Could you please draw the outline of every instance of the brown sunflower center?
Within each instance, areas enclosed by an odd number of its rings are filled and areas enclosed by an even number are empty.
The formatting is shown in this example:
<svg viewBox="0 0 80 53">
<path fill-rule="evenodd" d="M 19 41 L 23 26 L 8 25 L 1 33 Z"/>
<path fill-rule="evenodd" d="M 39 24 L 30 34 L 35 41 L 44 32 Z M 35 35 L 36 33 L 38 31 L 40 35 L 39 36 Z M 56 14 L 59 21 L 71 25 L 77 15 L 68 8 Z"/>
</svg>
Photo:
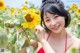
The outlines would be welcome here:
<svg viewBox="0 0 80 53">
<path fill-rule="evenodd" d="M 2 5 L 4 4 L 0 2 L 0 7 L 4 6 Z"/>
<path fill-rule="evenodd" d="M 80 13 L 80 10 L 79 11 Z"/>
<path fill-rule="evenodd" d="M 25 17 L 25 20 L 26 18 L 27 22 L 30 22 L 35 18 L 31 17 L 31 14 L 27 14 Z"/>
</svg>

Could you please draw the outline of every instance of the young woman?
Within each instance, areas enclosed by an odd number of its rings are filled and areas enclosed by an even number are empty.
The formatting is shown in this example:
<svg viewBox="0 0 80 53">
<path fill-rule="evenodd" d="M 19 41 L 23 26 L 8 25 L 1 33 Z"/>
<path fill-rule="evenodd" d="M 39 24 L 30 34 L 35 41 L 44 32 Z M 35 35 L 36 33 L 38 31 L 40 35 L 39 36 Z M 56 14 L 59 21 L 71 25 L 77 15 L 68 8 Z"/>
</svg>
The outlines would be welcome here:
<svg viewBox="0 0 80 53">
<path fill-rule="evenodd" d="M 38 48 L 37 48 L 36 53 L 74 53 L 72 52 L 76 53 L 80 53 L 79 46 L 80 48 L 80 42 L 79 44 L 80 40 L 77 38 L 73 36 L 75 35 L 71 35 L 67 33 L 66 29 L 70 23 L 71 18 L 69 13 L 65 8 L 63 2 L 59 0 L 43 0 L 41 8 L 40 12 L 41 10 L 41 26 L 39 25 L 35 27 L 36 31 L 36 34 L 39 41 L 38 44 Z M 21 53 L 24 53 L 24 51 L 26 47 L 24 47 L 23 49 L 22 47 Z M 37 47 L 37 46 L 34 46 L 34 43 L 31 44 L 35 47 Z M 36 41 L 35 43 L 37 45 Z"/>
<path fill-rule="evenodd" d="M 35 27 L 36 31 L 36 34 L 39 41 L 38 48 L 36 53 L 69 53 L 70 51 L 70 53 L 75 50 L 75 53 L 79 53 L 80 52 L 79 48 L 80 44 L 79 45 L 80 40 L 72 35 L 68 34 L 66 30 L 66 29 L 70 23 L 70 18 L 71 20 L 69 12 L 65 9 L 63 2 L 59 0 L 43 0 L 43 2 L 41 8 L 41 26 L 39 25 Z"/>
</svg>

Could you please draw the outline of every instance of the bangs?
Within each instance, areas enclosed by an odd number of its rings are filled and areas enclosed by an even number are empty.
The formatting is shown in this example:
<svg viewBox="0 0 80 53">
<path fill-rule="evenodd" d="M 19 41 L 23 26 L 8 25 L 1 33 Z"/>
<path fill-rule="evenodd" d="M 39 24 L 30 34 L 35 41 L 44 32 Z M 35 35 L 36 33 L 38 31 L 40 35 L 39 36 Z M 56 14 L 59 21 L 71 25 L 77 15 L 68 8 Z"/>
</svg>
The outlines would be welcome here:
<svg viewBox="0 0 80 53">
<path fill-rule="evenodd" d="M 44 13 L 48 12 L 48 13 L 52 14 L 56 14 L 60 16 L 64 16 L 65 14 L 64 15 L 65 11 L 64 13 L 65 10 L 56 6 L 54 3 L 54 5 L 52 4 L 47 4 L 49 5 L 45 5 L 49 7 L 44 7 L 45 11 L 44 9 Z"/>
</svg>

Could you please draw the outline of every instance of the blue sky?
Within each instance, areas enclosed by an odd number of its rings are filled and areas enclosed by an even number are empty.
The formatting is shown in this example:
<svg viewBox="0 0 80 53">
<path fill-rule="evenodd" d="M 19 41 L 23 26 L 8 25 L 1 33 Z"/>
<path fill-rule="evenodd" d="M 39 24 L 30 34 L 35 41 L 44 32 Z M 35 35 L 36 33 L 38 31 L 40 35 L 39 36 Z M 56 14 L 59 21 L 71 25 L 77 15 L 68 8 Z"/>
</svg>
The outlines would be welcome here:
<svg viewBox="0 0 80 53">
<path fill-rule="evenodd" d="M 24 6 L 24 0 L 4 0 L 5 4 L 9 6 L 9 7 L 13 7 L 20 8 L 23 4 Z M 61 0 L 63 1 L 65 6 L 70 5 L 73 3 L 76 3 L 77 6 L 80 7 L 80 0 Z M 34 4 L 35 6 L 36 8 L 37 6 L 40 7 L 41 3 L 42 0 L 29 0 L 27 1 L 31 4 Z M 28 6 L 29 6 L 29 5 L 28 4 Z"/>
</svg>

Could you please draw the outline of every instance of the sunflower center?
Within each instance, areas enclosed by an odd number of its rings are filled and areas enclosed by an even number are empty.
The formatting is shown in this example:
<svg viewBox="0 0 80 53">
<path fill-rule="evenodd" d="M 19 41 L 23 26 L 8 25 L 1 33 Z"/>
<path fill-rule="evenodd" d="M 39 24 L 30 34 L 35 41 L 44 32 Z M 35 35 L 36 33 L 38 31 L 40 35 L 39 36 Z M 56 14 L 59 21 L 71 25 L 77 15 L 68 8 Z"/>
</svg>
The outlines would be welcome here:
<svg viewBox="0 0 80 53">
<path fill-rule="evenodd" d="M 80 10 L 79 11 L 80 13 Z"/>
<path fill-rule="evenodd" d="M 4 4 L 0 2 L 0 7 L 4 6 L 2 5 Z"/>
<path fill-rule="evenodd" d="M 27 14 L 25 17 L 25 20 L 26 18 L 27 22 L 30 22 L 35 18 L 31 17 L 31 14 Z"/>
</svg>

